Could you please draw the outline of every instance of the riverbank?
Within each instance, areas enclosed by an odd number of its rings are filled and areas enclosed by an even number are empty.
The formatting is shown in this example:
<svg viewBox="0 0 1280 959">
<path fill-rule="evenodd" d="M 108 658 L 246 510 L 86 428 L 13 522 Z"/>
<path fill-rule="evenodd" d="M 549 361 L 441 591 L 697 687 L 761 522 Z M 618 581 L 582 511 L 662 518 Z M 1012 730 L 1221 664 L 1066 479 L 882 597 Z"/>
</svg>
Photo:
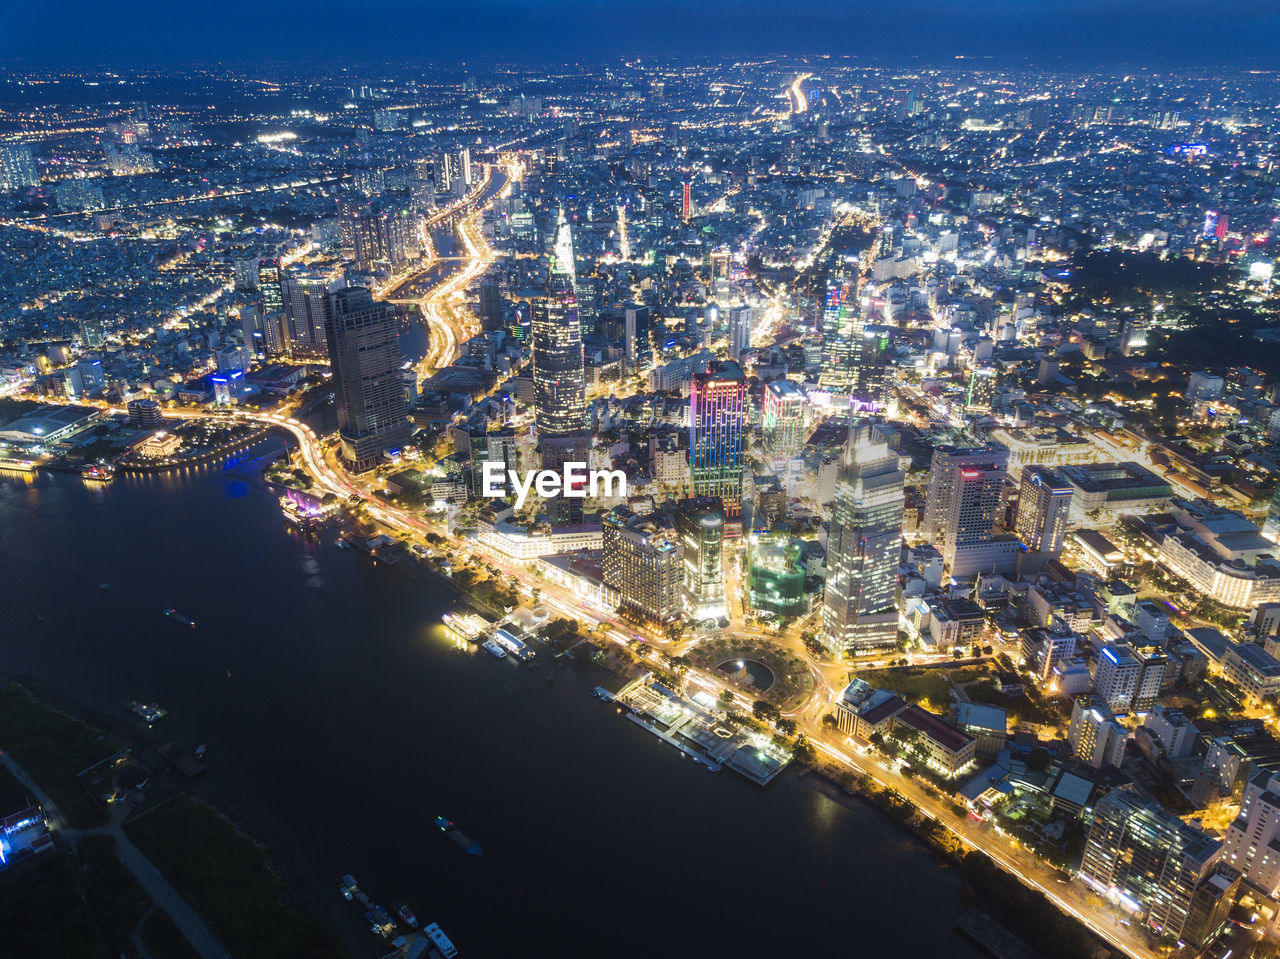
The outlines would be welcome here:
<svg viewBox="0 0 1280 959">
<path fill-rule="evenodd" d="M 378 902 L 406 901 L 424 922 L 439 922 L 465 956 L 515 956 L 527 951 L 529 931 L 557 914 L 556 947 L 567 956 L 607 949 L 612 959 L 651 956 L 653 940 L 616 937 L 635 917 L 634 889 L 667 887 L 674 859 L 759 878 L 752 894 L 769 898 L 773 920 L 742 922 L 743 890 L 735 884 L 701 883 L 697 908 L 662 910 L 663 932 L 697 955 L 817 955 L 848 945 L 845 923 L 804 920 L 819 902 L 859 903 L 859 935 L 870 950 L 894 950 L 910 927 L 913 949 L 965 959 L 978 956 L 951 928 L 961 911 L 957 882 L 881 823 L 849 812 L 784 777 L 767 790 L 706 772 L 600 707 L 589 691 L 605 679 L 595 665 L 539 652 L 535 671 L 448 637 L 439 620 L 452 598 L 431 575 L 423 580 L 406 561 L 390 566 L 286 530 L 277 500 L 238 465 L 128 480 L 93 489 L 72 476 L 0 484 L 0 573 L 24 602 L 28 618 L 0 648 L 0 671 L 42 677 L 76 702 L 101 710 L 151 748 L 168 741 L 208 745 L 208 773 L 185 792 L 209 800 L 247 834 L 270 843 L 271 861 L 287 883 L 301 875 L 306 888 L 290 892 L 309 914 L 329 917 L 351 956 L 371 957 L 387 950 L 333 888 L 336 877 L 351 872 Z M 452 818 L 485 848 L 483 857 L 466 857 L 432 825 L 438 814 Z M 149 731 L 123 708 L 131 698 L 162 704 L 170 714 Z M 184 629 L 159 613 L 175 606 L 200 624 Z M 602 873 L 623 876 L 620 882 L 583 882 Z M 494 895 L 503 902 L 503 920 L 493 920 Z M 850 871 L 851 856 L 877 867 Z"/>
<path fill-rule="evenodd" d="M 343 956 L 333 932 L 319 915 L 302 912 L 293 891 L 303 887 L 268 857 L 267 846 L 151 759 L 155 746 L 128 725 L 97 712 L 99 726 L 78 719 L 65 696 L 56 709 L 32 693 L 33 679 L 21 685 L 9 679 L 0 694 L 0 748 L 4 748 L 55 801 L 68 824 L 81 829 L 103 825 L 108 810 L 77 782 L 74 770 L 88 758 L 124 752 L 139 768 L 137 791 L 115 798 L 129 809 L 123 824 L 126 834 L 240 959 L 270 959 L 290 955 L 335 959 Z M 34 923 L 43 929 L 59 928 L 66 909 L 72 929 L 87 924 L 91 929 L 82 952 L 56 938 L 25 954 L 75 957 L 144 956 L 138 941 L 157 959 L 187 959 L 195 953 L 170 920 L 154 904 L 116 857 L 110 835 L 84 836 L 69 847 L 54 830 L 59 849 L 20 866 L 22 876 L 0 872 L 1 900 L 11 909 L 9 883 L 33 872 L 65 894 L 45 899 L 25 919 L 48 913 L 49 921 Z M 22 787 L 6 781 L 0 795 L 18 797 Z M 66 873 L 66 857 L 79 865 L 79 877 Z M 91 907 L 87 920 L 76 907 L 86 903 Z M 0 809 L 0 816 L 17 810 Z"/>
<path fill-rule="evenodd" d="M 980 907 L 990 918 L 1043 956 L 1107 959 L 1117 955 L 1109 945 L 1059 909 L 1041 893 L 1030 889 L 1015 877 L 1004 871 L 982 852 L 968 849 L 956 836 L 892 788 L 882 788 L 869 778 L 821 764 L 800 773 L 797 778 L 829 799 L 851 809 L 876 808 L 884 818 L 924 846 L 943 866 L 956 871 L 966 884 L 971 905 Z"/>
</svg>

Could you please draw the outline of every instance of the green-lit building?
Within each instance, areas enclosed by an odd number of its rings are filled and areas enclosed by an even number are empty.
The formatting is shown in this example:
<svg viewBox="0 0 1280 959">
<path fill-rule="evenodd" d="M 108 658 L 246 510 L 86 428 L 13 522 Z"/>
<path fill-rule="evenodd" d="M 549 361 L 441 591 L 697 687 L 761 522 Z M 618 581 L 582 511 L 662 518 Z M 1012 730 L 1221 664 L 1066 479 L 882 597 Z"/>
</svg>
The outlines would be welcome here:
<svg viewBox="0 0 1280 959">
<path fill-rule="evenodd" d="M 797 616 L 806 611 L 804 584 L 805 574 L 800 547 L 790 542 L 789 536 L 762 534 L 751 546 L 747 578 L 748 604 L 756 612 L 768 612 L 783 616 Z"/>
</svg>

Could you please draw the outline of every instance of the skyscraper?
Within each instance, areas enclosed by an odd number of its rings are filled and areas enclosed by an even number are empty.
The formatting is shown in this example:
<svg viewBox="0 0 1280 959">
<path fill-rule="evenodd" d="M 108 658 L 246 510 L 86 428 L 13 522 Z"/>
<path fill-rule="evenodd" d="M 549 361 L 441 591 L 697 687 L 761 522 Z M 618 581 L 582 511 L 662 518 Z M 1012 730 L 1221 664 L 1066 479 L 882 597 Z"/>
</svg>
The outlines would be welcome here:
<svg viewBox="0 0 1280 959">
<path fill-rule="evenodd" d="M 539 439 L 579 435 L 586 429 L 584 355 L 574 287 L 574 266 L 572 240 L 570 229 L 561 210 L 550 266 L 548 288 L 544 295 L 535 299 L 532 305 L 532 348 L 535 424 Z"/>
<path fill-rule="evenodd" d="M 956 470 L 950 508 L 943 531 L 941 544 L 944 562 L 953 575 L 967 575 L 986 567 L 986 550 L 981 548 L 994 541 L 994 522 L 1005 474 L 1003 464 L 965 466 Z"/>
<path fill-rule="evenodd" d="M 804 420 L 807 401 L 805 394 L 793 383 L 788 380 L 775 380 L 765 385 L 763 392 L 762 423 L 764 452 L 774 470 L 782 470 L 785 464 L 799 453 L 804 441 Z"/>
<path fill-rule="evenodd" d="M 724 517 L 735 520 L 740 514 L 743 464 L 743 437 L 747 419 L 747 386 L 741 369 L 736 363 L 711 361 L 703 372 L 694 373 L 690 398 L 689 450 L 693 492 L 695 496 L 714 496 L 722 501 Z"/>
<path fill-rule="evenodd" d="M 479 286 L 479 295 L 478 310 L 484 332 L 502 330 L 504 323 L 503 305 L 500 285 L 496 280 L 487 279 Z"/>
<path fill-rule="evenodd" d="M 1042 466 L 1028 466 L 1023 469 L 1015 525 L 1015 532 L 1030 551 L 1040 554 L 1046 559 L 1058 559 L 1062 553 L 1073 489 L 1055 469 Z"/>
<path fill-rule="evenodd" d="M 323 278 L 298 276 L 285 279 L 283 288 L 287 321 L 286 332 L 289 354 L 296 359 L 323 361 L 328 359 L 327 320 L 329 309 L 328 285 Z"/>
<path fill-rule="evenodd" d="M 362 287 L 348 287 L 330 294 L 327 334 L 335 391 L 342 460 L 349 470 L 361 472 L 377 467 L 385 451 L 399 448 L 408 443 L 411 435 L 407 404 L 400 374 L 401 356 L 398 344 L 399 323 L 393 305 L 375 302 L 369 290 Z"/>
<path fill-rule="evenodd" d="M 702 496 L 681 501 L 677 516 L 677 532 L 682 552 L 683 574 L 683 597 L 685 613 L 693 622 L 717 622 L 728 617 L 724 590 L 723 545 L 725 523 L 720 503 L 716 497 Z"/>
<path fill-rule="evenodd" d="M 1261 530 L 1262 536 L 1272 543 L 1280 542 L 1280 482 L 1278 482 L 1270 499 L 1266 519 Z"/>
<path fill-rule="evenodd" d="M 625 306 L 624 319 L 625 353 L 629 368 L 634 371 L 642 371 L 652 366 L 653 356 L 651 337 L 651 317 L 649 307 L 632 303 Z"/>
<path fill-rule="evenodd" d="M 862 423 L 850 427 L 837 478 L 827 552 L 827 576 L 822 609 L 823 627 L 822 642 L 833 656 L 896 644 L 898 617 L 895 603 L 901 546 L 904 503 L 904 477 L 896 454 L 874 435 L 869 425 Z"/>
<path fill-rule="evenodd" d="M 260 303 L 264 314 L 283 311 L 284 307 L 283 281 L 284 277 L 280 261 L 272 258 L 260 260 L 258 264 L 258 288 L 260 296 Z"/>
<path fill-rule="evenodd" d="M 1008 451 L 999 444 L 989 443 L 983 446 L 970 448 L 941 446 L 933 450 L 922 531 L 927 539 L 942 552 L 946 566 L 957 576 L 965 576 L 993 565 L 1008 566 L 1016 559 L 1016 544 L 995 541 L 994 522 L 1002 483 L 1006 474 Z"/>
<path fill-rule="evenodd" d="M 280 356 L 288 353 L 289 347 L 284 292 L 284 275 L 279 259 L 260 259 L 258 266 L 259 316 L 258 323 L 265 355 L 270 356 Z"/>
<path fill-rule="evenodd" d="M 39 177 L 30 146 L 26 144 L 1 144 L 0 149 L 0 193 L 16 191 L 25 187 L 34 187 L 39 185 Z"/>
<path fill-rule="evenodd" d="M 742 353 L 750 349 L 750 341 L 754 316 L 754 312 L 750 306 L 740 305 L 730 308 L 728 328 L 729 356 L 736 361 L 740 359 Z"/>
<path fill-rule="evenodd" d="M 1113 897 L 1130 908 L 1156 933 L 1175 938 L 1181 937 L 1199 887 L 1209 876 L 1222 851 L 1222 843 L 1170 813 L 1154 800 L 1144 800 L 1133 785 L 1113 789 L 1096 805 L 1079 875 L 1088 885 L 1104 896 Z"/>
<path fill-rule="evenodd" d="M 666 529 L 648 517 L 640 517 L 625 507 L 617 507 L 604 519 L 602 527 L 602 553 L 603 577 L 605 584 L 617 590 L 622 606 L 649 620 L 662 623 L 683 609 L 683 568 L 681 547 Z"/>
<path fill-rule="evenodd" d="M 361 269 L 371 270 L 380 265 L 388 265 L 395 268 L 420 255 L 422 245 L 417 218 L 411 211 L 386 207 L 379 201 L 367 208 L 356 211 L 351 224 L 354 258 Z"/>
<path fill-rule="evenodd" d="M 822 356 L 819 385 L 839 397 L 874 406 L 883 404 L 885 397 L 885 354 L 887 339 L 881 334 L 868 328 L 853 297 L 853 286 L 841 280 L 833 280 L 829 289 L 821 330 Z"/>
</svg>

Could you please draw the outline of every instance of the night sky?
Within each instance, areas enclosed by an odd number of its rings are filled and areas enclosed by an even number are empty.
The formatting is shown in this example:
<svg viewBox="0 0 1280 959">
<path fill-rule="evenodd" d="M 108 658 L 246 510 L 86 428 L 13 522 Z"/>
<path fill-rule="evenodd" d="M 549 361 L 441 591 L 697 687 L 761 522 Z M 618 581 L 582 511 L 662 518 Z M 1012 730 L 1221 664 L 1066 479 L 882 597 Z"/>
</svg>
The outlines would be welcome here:
<svg viewBox="0 0 1280 959">
<path fill-rule="evenodd" d="M 828 53 L 882 63 L 946 64 L 960 54 L 1007 66 L 1081 65 L 1280 69 L 1280 0 L 790 0 L 620 0 L 496 0 L 474 3 L 463 0 L 317 0 L 288 3 L 277 0 L 0 0 L 0 59 L 33 63 L 179 63 L 193 58 L 250 63 L 263 60 L 456 60 L 464 57 L 526 62 L 669 54 L 747 55 Z"/>
</svg>

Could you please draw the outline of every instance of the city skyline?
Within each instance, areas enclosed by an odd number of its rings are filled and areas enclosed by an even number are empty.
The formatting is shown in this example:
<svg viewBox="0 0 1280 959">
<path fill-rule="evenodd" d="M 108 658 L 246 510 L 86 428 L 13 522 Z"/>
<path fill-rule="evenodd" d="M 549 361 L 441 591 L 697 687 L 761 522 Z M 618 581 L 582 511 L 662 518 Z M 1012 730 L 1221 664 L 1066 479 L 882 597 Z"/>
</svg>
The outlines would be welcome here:
<svg viewBox="0 0 1280 959">
<path fill-rule="evenodd" d="M 112 40 L 134 8 L 86 16 L 32 40 L 30 15 L 16 24 L 26 59 L 0 67 L 0 575 L 8 585 L 0 663 L 0 920 L 15 956 L 88 959 L 196 954 L 202 959 L 434 959 L 528 953 L 530 927 L 559 955 L 650 956 L 655 937 L 628 934 L 638 896 L 670 888 L 672 853 L 759 881 L 703 884 L 696 909 L 674 899 L 654 908 L 671 955 L 826 955 L 848 950 L 848 910 L 867 952 L 976 958 L 980 949 L 1041 955 L 1269 959 L 1280 953 L 1280 863 L 1270 850 L 1280 779 L 1280 73 L 1248 66 L 1270 23 L 1258 6 L 973 3 L 640 6 L 377 4 L 357 11 L 233 5 L 144 18 L 130 44 Z M 848 45 L 848 57 L 777 53 L 809 37 Z M 89 45 L 116 66 L 40 65 L 51 48 L 69 64 Z M 1073 65 L 1087 45 L 1097 62 L 1123 48 L 1144 67 Z M 1222 52 L 1241 15 L 1260 15 L 1247 44 Z M 232 33 L 244 42 L 221 63 L 202 60 Z M 177 66 L 123 66 L 158 49 Z M 628 883 L 583 882 L 613 867 Z"/>
</svg>

